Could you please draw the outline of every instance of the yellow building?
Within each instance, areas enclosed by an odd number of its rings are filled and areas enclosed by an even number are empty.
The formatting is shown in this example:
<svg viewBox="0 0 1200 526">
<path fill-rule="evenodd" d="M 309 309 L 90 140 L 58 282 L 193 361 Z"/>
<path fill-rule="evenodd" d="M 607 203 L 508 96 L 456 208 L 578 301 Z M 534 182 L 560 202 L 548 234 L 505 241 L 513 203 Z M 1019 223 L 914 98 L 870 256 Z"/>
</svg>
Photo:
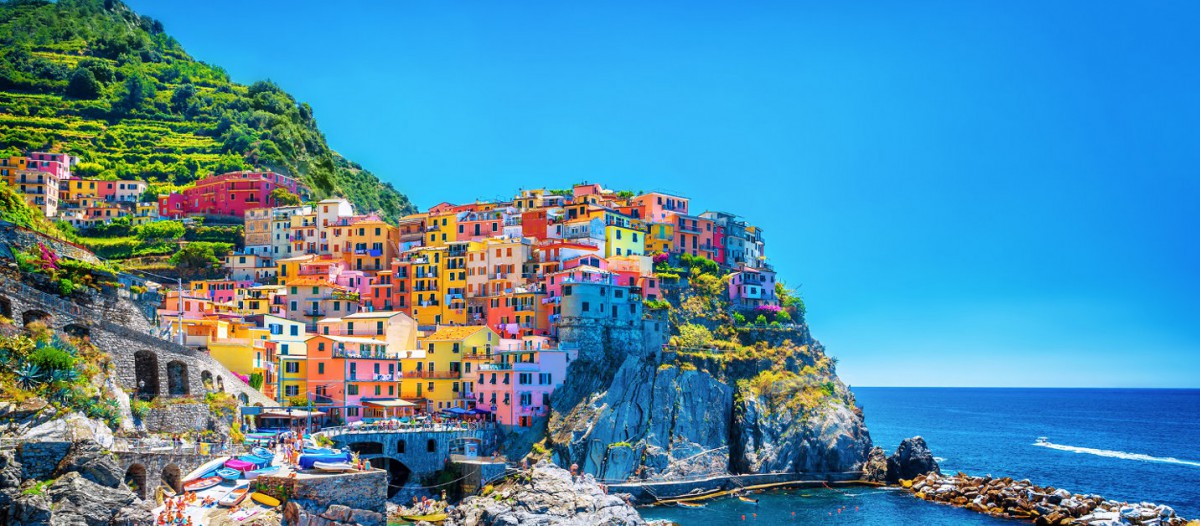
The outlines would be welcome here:
<svg viewBox="0 0 1200 526">
<path fill-rule="evenodd" d="M 648 231 L 645 236 L 645 243 L 644 254 L 650 254 L 661 253 L 670 254 L 674 248 L 675 232 L 675 226 L 673 222 L 664 222 L 660 223 L 650 223 L 648 226 Z"/>
<path fill-rule="evenodd" d="M 466 258 L 468 243 L 455 242 L 445 246 L 419 248 L 409 253 L 411 288 L 409 292 L 412 315 L 419 325 L 424 326 L 444 324 L 464 324 L 466 320 Z"/>
<path fill-rule="evenodd" d="M 373 274 L 381 270 L 389 268 L 391 260 L 395 257 L 399 242 L 399 232 L 397 228 L 377 218 L 372 218 L 358 222 L 346 227 L 349 231 L 344 256 L 351 270 L 359 270 Z"/>
<path fill-rule="evenodd" d="M 446 212 L 438 214 L 431 214 L 426 217 L 425 234 L 425 238 L 424 245 L 428 247 L 436 247 L 443 246 L 447 243 L 456 241 L 459 212 Z"/>
<path fill-rule="evenodd" d="M 61 197 L 63 201 L 75 202 L 82 198 L 98 196 L 97 180 L 71 179 L 62 182 L 61 187 L 63 191 Z"/>
<path fill-rule="evenodd" d="M 290 398 L 307 397 L 307 379 L 308 375 L 307 366 L 307 343 L 293 344 L 285 344 L 269 341 L 264 344 L 268 355 L 275 361 L 275 370 L 276 400 L 282 403 Z M 304 340 L 311 338 L 309 334 Z"/>
<path fill-rule="evenodd" d="M 458 326 L 454 327 L 440 327 L 433 333 L 419 340 L 421 353 L 407 353 L 409 357 L 401 359 L 401 397 L 411 401 L 425 401 L 427 411 L 435 411 L 451 407 L 467 407 L 472 389 L 468 379 L 472 373 L 465 364 L 476 364 L 480 358 L 491 354 L 492 347 L 500 343 L 499 335 L 486 326 Z"/>
<path fill-rule="evenodd" d="M 159 218 L 158 211 L 158 207 L 156 203 L 137 203 L 135 206 L 135 212 L 131 219 L 131 225 L 138 225 L 153 222 Z"/>
<path fill-rule="evenodd" d="M 249 247 L 262 247 L 271 245 L 273 208 L 253 208 L 246 210 L 244 218 L 245 225 L 244 232 L 244 246 Z"/>
</svg>

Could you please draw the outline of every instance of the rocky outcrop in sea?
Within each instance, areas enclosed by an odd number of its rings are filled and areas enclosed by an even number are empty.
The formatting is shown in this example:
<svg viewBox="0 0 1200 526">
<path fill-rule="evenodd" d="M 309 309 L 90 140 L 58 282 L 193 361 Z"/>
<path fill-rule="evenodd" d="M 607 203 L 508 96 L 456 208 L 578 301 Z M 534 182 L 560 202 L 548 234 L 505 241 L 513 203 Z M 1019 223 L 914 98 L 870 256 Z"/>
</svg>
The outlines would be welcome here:
<svg viewBox="0 0 1200 526">
<path fill-rule="evenodd" d="M 959 473 L 950 477 L 931 473 L 900 481 L 901 485 L 921 499 L 951 505 L 1002 518 L 1028 520 L 1040 526 L 1082 525 L 1097 526 L 1139 525 L 1148 526 L 1179 526 L 1195 524 L 1177 516 L 1172 508 L 1147 502 L 1131 503 L 1109 500 L 1097 495 L 1075 494 L 1065 489 L 1036 485 L 1027 480 L 1015 480 L 1011 478 L 974 477 Z"/>
<path fill-rule="evenodd" d="M 514 475 L 479 496 L 468 497 L 452 510 L 445 524 L 451 526 L 641 526 L 647 524 L 627 501 L 619 496 L 607 494 L 591 475 L 574 475 L 547 462 L 540 462 L 530 469 Z"/>
</svg>

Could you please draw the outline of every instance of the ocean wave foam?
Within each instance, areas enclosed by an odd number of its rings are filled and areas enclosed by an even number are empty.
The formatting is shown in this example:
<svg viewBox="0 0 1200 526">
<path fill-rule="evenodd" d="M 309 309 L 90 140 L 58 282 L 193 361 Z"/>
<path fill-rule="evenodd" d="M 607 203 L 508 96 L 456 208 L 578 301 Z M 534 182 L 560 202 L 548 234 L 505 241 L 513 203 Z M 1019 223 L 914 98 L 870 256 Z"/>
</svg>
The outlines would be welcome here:
<svg viewBox="0 0 1200 526">
<path fill-rule="evenodd" d="M 1166 463 L 1190 466 L 1196 467 L 1200 467 L 1200 462 L 1179 459 L 1172 457 L 1157 457 L 1143 454 L 1101 449 L 1056 444 L 1046 441 L 1039 440 L 1032 445 L 1036 446 L 1045 447 L 1052 449 L 1077 453 L 1082 454 L 1088 454 L 1105 457 L 1152 462 Z"/>
</svg>

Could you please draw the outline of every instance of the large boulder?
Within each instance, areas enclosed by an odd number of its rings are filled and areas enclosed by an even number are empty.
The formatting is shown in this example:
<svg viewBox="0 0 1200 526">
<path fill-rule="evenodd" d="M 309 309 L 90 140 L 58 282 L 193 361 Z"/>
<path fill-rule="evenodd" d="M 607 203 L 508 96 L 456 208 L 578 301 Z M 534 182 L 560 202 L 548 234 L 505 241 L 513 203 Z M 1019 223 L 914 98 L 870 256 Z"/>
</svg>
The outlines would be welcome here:
<svg viewBox="0 0 1200 526">
<path fill-rule="evenodd" d="M 149 506 L 128 489 L 106 487 L 85 478 L 78 472 L 69 472 L 56 480 L 46 492 L 53 503 L 53 524 L 99 526 L 119 525 L 134 526 L 150 526 L 154 524 L 154 518 Z"/>
<path fill-rule="evenodd" d="M 19 487 L 22 481 L 22 465 L 17 461 L 13 452 L 9 451 L 0 451 L 0 489 L 13 488 Z"/>
<path fill-rule="evenodd" d="M 13 500 L 8 515 L 9 523 L 27 526 L 42 526 L 51 524 L 51 501 L 46 495 L 38 494 L 23 495 Z"/>
<path fill-rule="evenodd" d="M 69 472 L 78 472 L 82 477 L 105 487 L 115 488 L 121 485 L 123 481 L 123 471 L 112 455 L 93 440 L 81 440 L 73 444 L 70 451 L 59 465 L 56 471 L 57 477 Z"/>
<path fill-rule="evenodd" d="M 492 494 L 469 497 L 452 511 L 446 524 L 452 526 L 490 526 L 495 525 L 528 526 L 639 526 L 647 524 L 632 506 L 622 498 L 606 494 L 591 475 L 573 476 L 567 471 L 545 462 L 540 462 L 524 475 L 517 475 L 496 486 Z"/>
<path fill-rule="evenodd" d="M 863 480 L 870 482 L 881 483 L 886 482 L 888 463 L 886 454 L 882 448 L 876 446 L 871 449 L 863 469 Z"/>
<path fill-rule="evenodd" d="M 911 480 L 918 476 L 932 473 L 941 474 L 940 469 L 933 455 L 922 437 L 918 436 L 903 440 L 895 452 L 887 461 L 887 483 L 895 484 L 902 480 Z"/>
<path fill-rule="evenodd" d="M 16 459 L 24 468 L 23 478 L 27 480 L 44 480 L 64 470 L 57 470 L 58 466 L 71 454 L 78 442 L 89 442 L 104 447 L 110 447 L 113 442 L 113 434 L 104 423 L 89 419 L 80 413 L 71 413 L 63 417 L 49 421 L 26 430 L 21 437 L 22 442 L 17 449 Z"/>
</svg>

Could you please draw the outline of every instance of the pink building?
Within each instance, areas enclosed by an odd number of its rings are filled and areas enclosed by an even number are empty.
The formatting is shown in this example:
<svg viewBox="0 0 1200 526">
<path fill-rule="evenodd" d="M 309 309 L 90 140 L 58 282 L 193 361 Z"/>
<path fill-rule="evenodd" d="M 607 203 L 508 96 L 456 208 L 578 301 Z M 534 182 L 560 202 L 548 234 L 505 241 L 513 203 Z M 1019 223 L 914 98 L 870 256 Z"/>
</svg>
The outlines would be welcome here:
<svg viewBox="0 0 1200 526">
<path fill-rule="evenodd" d="M 775 291 L 775 272 L 767 268 L 755 268 L 742 266 L 730 277 L 729 286 L 729 297 L 734 304 L 743 307 L 755 307 L 763 305 L 778 305 L 778 300 Z"/>
<path fill-rule="evenodd" d="M 243 217 L 247 209 L 278 206 L 270 194 L 275 188 L 283 188 L 297 195 L 306 194 L 308 190 L 295 179 L 275 172 L 260 172 L 242 171 L 209 176 L 197 181 L 193 187 L 184 190 L 182 209 L 183 214 L 195 214 Z"/>
<path fill-rule="evenodd" d="M 562 385 L 570 358 L 567 351 L 530 345 L 530 348 L 502 349 L 493 351 L 494 362 L 480 365 L 476 374 L 472 393 L 475 397 L 476 408 L 491 411 L 493 420 L 505 426 L 531 427 L 536 418 L 548 416 L 552 394 L 556 388 Z"/>
<path fill-rule="evenodd" d="M 649 222 L 670 222 L 675 215 L 688 215 L 689 199 L 669 194 L 655 192 L 641 195 L 634 197 L 631 201 L 634 207 L 640 209 L 642 220 Z"/>
</svg>

